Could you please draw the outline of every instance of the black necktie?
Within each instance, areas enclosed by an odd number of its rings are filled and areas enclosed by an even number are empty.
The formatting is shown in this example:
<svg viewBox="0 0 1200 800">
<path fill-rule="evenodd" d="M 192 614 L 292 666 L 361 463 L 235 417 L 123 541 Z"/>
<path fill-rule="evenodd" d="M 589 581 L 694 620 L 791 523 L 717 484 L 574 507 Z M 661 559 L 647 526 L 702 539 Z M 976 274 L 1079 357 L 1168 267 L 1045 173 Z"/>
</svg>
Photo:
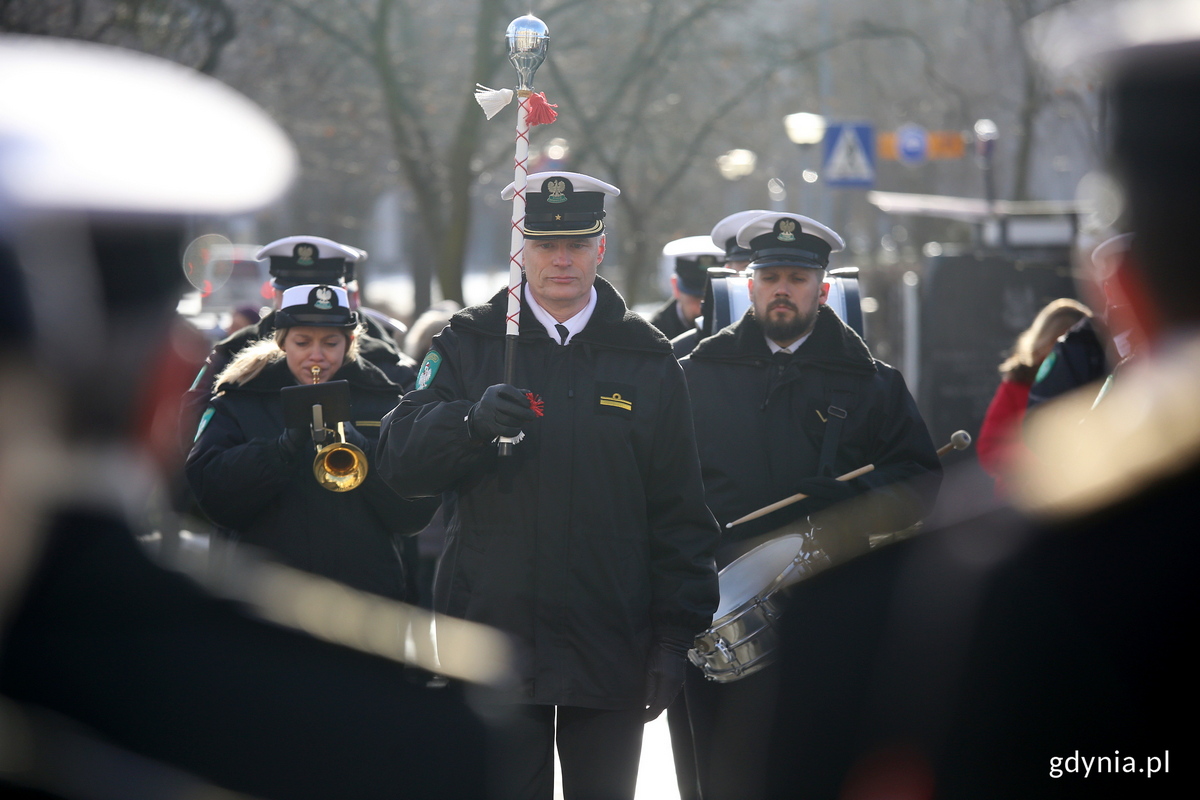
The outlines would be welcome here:
<svg viewBox="0 0 1200 800">
<path fill-rule="evenodd" d="M 567 339 L 569 335 L 569 331 L 567 327 L 561 324 L 555 324 L 555 327 L 560 337 L 560 344 L 565 345 Z"/>
<path fill-rule="evenodd" d="M 786 367 L 791 362 L 793 353 L 783 350 L 779 350 L 774 353 L 772 357 L 774 362 L 781 367 Z"/>
</svg>

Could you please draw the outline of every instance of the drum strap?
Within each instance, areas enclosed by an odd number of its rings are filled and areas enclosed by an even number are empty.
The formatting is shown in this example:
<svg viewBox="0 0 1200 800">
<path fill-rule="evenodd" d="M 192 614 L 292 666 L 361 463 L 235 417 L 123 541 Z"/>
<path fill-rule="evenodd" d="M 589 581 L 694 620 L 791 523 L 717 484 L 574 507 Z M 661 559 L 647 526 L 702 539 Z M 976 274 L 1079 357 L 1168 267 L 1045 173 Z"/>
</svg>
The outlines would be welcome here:
<svg viewBox="0 0 1200 800">
<path fill-rule="evenodd" d="M 850 411 L 855 393 L 853 389 L 856 379 L 841 373 L 827 373 L 822 376 L 825 382 L 829 404 L 825 414 L 825 422 L 817 475 L 831 477 L 835 475 L 834 467 L 843 428 L 847 417 Z"/>
</svg>

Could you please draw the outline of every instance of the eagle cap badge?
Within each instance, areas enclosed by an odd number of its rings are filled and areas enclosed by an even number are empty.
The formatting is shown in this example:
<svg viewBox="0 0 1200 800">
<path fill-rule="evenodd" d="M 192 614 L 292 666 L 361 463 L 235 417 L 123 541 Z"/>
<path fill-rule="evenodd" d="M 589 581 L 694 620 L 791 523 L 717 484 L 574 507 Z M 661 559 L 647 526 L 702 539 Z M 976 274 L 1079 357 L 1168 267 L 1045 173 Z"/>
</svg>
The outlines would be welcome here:
<svg viewBox="0 0 1200 800">
<path fill-rule="evenodd" d="M 562 203 L 567 201 L 565 194 L 567 188 L 567 184 L 565 180 L 560 178 L 549 179 L 545 184 L 545 188 L 549 195 L 546 202 L 551 203 Z"/>
<path fill-rule="evenodd" d="M 329 287 L 321 286 L 314 290 L 315 300 L 314 304 L 315 308 L 322 310 L 331 310 L 333 306 L 332 302 L 333 292 Z"/>
<path fill-rule="evenodd" d="M 313 245 L 301 243 L 295 246 L 294 255 L 298 265 L 305 266 L 311 266 L 314 262 L 316 255 L 316 249 Z"/>
<path fill-rule="evenodd" d="M 797 225 L 796 221 L 789 219 L 781 219 L 778 224 L 778 228 L 779 232 L 777 237 L 779 241 L 791 242 L 795 240 L 794 231 Z"/>
</svg>

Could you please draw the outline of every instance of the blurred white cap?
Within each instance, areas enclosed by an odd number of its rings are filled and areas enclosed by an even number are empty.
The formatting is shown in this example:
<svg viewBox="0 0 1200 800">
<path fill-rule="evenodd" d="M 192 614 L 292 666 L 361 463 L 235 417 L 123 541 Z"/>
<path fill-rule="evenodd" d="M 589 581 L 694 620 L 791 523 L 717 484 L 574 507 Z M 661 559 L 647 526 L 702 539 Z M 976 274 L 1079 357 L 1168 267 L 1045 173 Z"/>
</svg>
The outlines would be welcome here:
<svg viewBox="0 0 1200 800">
<path fill-rule="evenodd" d="M 280 127 L 259 107 L 221 82 L 163 59 L 113 47 L 44 37 L 0 36 L 0 85 L 4 88 L 0 109 L 0 204 L 21 209 L 164 214 L 228 214 L 256 210 L 279 197 L 292 179 L 297 164 L 294 149 Z"/>
</svg>

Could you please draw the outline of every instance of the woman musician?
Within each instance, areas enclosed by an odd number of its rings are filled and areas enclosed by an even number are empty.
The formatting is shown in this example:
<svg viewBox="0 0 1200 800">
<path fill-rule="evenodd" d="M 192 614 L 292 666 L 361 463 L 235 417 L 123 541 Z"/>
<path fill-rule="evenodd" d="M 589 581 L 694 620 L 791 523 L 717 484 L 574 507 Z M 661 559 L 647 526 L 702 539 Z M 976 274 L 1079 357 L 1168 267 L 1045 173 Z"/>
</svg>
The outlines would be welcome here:
<svg viewBox="0 0 1200 800">
<path fill-rule="evenodd" d="M 352 587 L 396 599 L 405 598 L 405 577 L 395 534 L 415 534 L 429 522 L 439 503 L 436 498 L 407 501 L 394 493 L 371 468 L 382 416 L 396 406 L 403 390 L 372 364 L 358 357 L 358 337 L 363 330 L 343 288 L 323 285 L 301 285 L 285 290 L 273 335 L 245 348 L 216 379 L 216 393 L 204 415 L 186 466 L 187 478 L 201 508 L 235 540 L 261 547 L 288 565 L 340 581 Z M 288 386 L 346 380 L 350 391 L 350 421 L 343 424 L 346 441 L 360 449 L 368 461 L 365 480 L 350 491 L 327 491 L 314 476 L 315 447 L 311 427 L 285 428 L 281 390 Z"/>
</svg>

